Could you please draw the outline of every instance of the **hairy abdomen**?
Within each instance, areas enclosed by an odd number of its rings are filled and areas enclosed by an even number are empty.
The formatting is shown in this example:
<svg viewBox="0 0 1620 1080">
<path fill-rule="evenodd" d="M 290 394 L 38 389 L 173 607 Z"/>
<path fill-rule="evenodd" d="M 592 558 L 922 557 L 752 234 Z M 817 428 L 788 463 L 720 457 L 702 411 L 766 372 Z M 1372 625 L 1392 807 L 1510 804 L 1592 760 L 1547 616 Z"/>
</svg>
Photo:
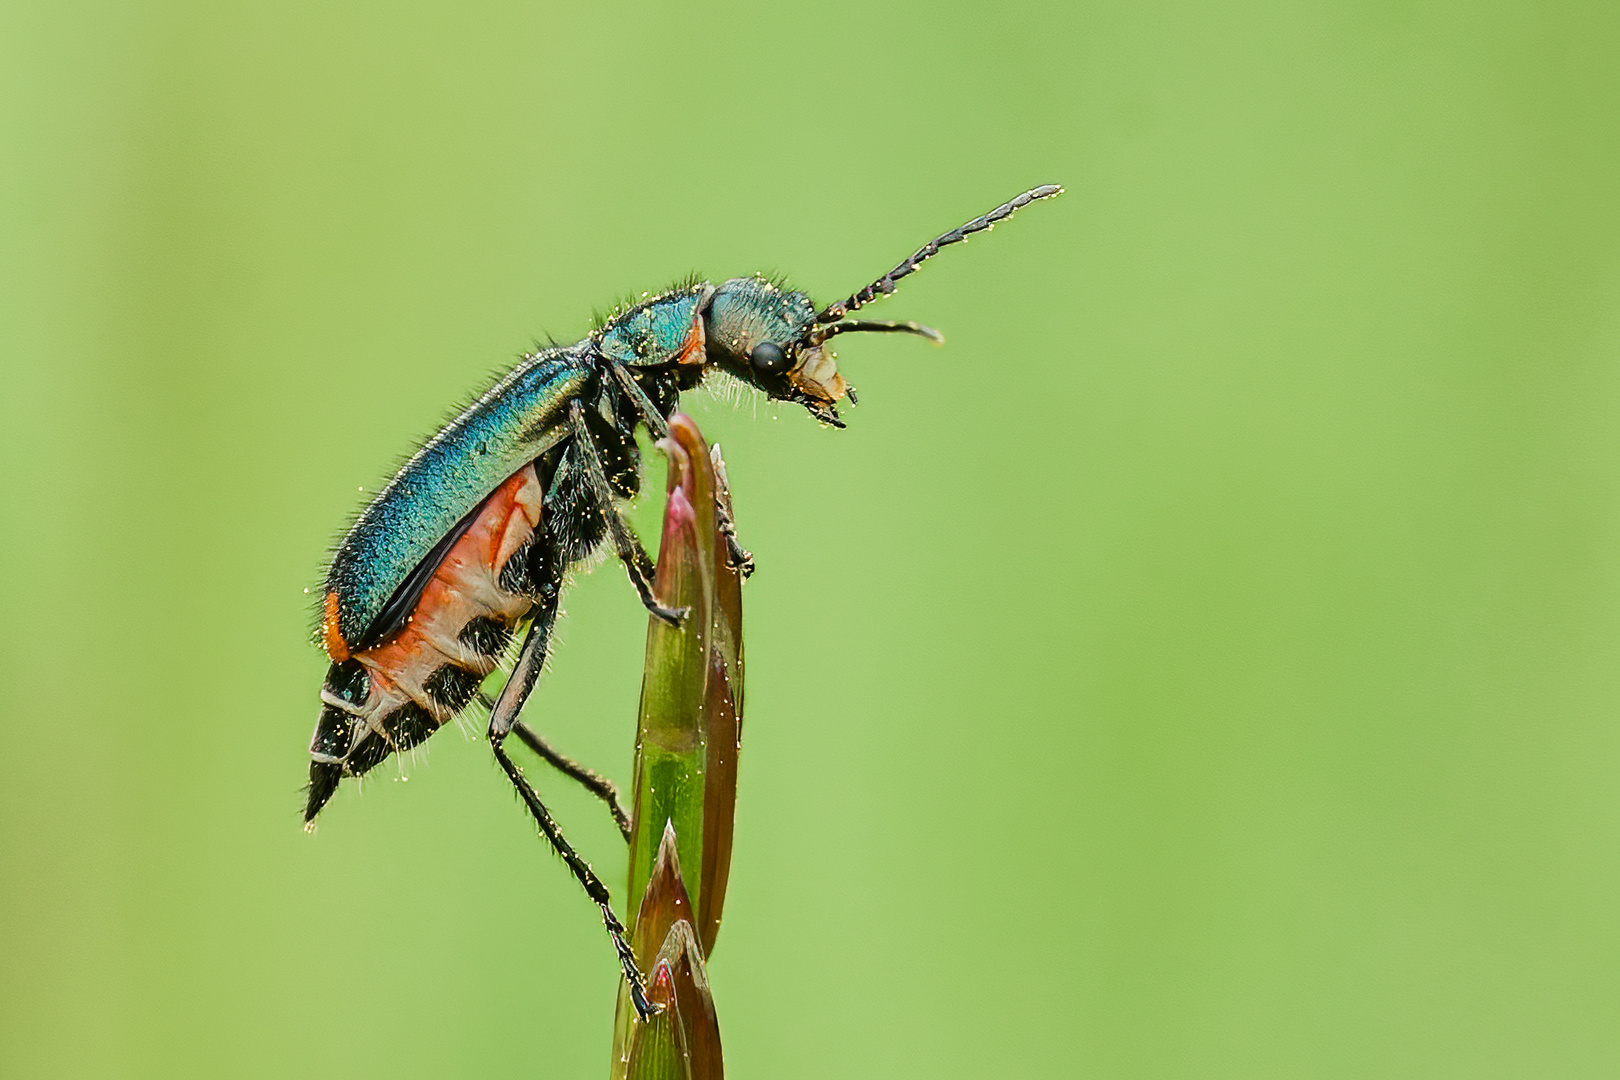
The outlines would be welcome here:
<svg viewBox="0 0 1620 1080">
<path fill-rule="evenodd" d="M 310 748 L 312 760 L 305 818 L 311 822 L 345 776 L 360 776 L 392 753 L 416 746 L 467 707 L 544 590 L 557 588 L 560 577 L 542 520 L 545 493 L 533 463 L 513 474 L 482 503 L 464 532 L 441 558 L 402 627 L 382 643 L 350 653 L 338 628 L 337 593 L 328 593 L 324 639 L 332 660 L 322 692 L 322 708 Z"/>
</svg>

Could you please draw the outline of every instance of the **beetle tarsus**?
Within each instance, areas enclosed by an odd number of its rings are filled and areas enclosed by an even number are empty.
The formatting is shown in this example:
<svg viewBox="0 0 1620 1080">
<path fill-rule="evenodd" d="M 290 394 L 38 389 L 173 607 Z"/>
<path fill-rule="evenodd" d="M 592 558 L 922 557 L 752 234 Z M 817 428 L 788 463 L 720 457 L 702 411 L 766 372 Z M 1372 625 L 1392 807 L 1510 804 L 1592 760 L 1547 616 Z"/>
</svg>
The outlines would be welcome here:
<svg viewBox="0 0 1620 1080">
<path fill-rule="evenodd" d="M 719 532 L 724 536 L 727 548 L 728 564 L 746 580 L 756 570 L 753 555 L 742 546 L 737 534 L 728 477 L 719 444 L 711 446 L 711 460 L 714 468 L 716 483 L 715 497 Z"/>
<path fill-rule="evenodd" d="M 745 579 L 751 577 L 756 568 L 754 558 L 750 552 L 743 548 L 736 536 L 734 528 L 728 529 L 722 524 L 722 530 L 726 540 L 728 561 L 729 565 Z"/>
<path fill-rule="evenodd" d="M 627 943 L 625 930 L 608 903 L 599 904 L 603 916 L 603 920 L 615 944 L 623 970 L 632 1003 L 641 1021 L 645 1023 L 662 1012 L 663 1007 L 652 1002 L 646 997 L 645 978 L 637 966 L 632 952 Z"/>
<path fill-rule="evenodd" d="M 649 607 L 650 613 L 672 627 L 679 628 L 691 611 L 691 607 L 671 608 L 655 605 Z"/>
</svg>

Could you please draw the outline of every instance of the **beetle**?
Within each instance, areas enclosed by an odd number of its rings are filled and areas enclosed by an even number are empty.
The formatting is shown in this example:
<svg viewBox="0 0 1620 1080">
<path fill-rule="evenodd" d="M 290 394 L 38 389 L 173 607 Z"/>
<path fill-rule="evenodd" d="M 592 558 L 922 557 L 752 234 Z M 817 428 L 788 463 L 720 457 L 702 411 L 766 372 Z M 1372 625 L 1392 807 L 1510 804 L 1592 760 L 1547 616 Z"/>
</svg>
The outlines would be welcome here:
<svg viewBox="0 0 1620 1080">
<path fill-rule="evenodd" d="M 345 777 L 362 775 L 393 754 L 420 743 L 480 698 L 490 707 L 488 737 L 493 754 L 543 833 L 602 912 L 639 1014 L 653 1013 L 607 889 L 567 841 L 502 744 L 512 732 L 612 804 L 610 784 L 556 754 L 517 719 L 543 667 L 567 571 L 610 542 L 647 610 L 677 625 L 685 612 L 664 607 L 652 591 L 652 561 L 618 506 L 637 495 L 641 475 L 636 429 L 664 438 L 681 392 L 694 388 L 711 369 L 730 373 L 773 399 L 800 404 L 825 425 L 844 427 L 836 404 L 857 395 L 838 370 L 830 343 L 838 334 L 895 331 L 942 342 L 939 332 L 912 322 L 877 322 L 849 319 L 943 248 L 992 227 L 1029 203 L 1062 193 L 1048 184 L 1028 191 L 928 243 L 862 290 L 818 310 L 808 297 L 758 276 L 683 283 L 608 317 L 583 341 L 535 350 L 423 444 L 363 510 L 332 553 L 320 597 L 317 637 L 330 659 L 313 739 L 304 819 L 308 829 Z M 495 700 L 482 699 L 481 682 L 508 656 L 518 631 L 525 631 L 510 674 Z M 753 560 L 726 530 L 733 565 L 748 573 Z"/>
</svg>

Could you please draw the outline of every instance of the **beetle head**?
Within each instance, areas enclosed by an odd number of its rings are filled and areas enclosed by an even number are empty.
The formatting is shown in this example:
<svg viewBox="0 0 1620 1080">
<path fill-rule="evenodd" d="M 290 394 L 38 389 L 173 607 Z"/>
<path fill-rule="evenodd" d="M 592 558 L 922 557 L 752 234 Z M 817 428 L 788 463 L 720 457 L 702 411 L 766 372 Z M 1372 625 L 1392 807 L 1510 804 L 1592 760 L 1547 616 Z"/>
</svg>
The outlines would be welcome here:
<svg viewBox="0 0 1620 1080">
<path fill-rule="evenodd" d="M 838 372 L 833 351 L 817 338 L 816 308 L 803 293 L 787 290 L 759 277 L 733 279 L 722 284 L 709 299 L 704 315 L 707 359 L 774 398 L 803 404 L 820 420 L 841 427 L 835 403 L 848 395 L 850 388 Z"/>
<path fill-rule="evenodd" d="M 1048 185 L 1031 189 L 986 214 L 932 240 L 880 278 L 845 299 L 817 311 L 806 295 L 782 288 L 760 277 L 728 280 L 707 297 L 703 306 L 706 358 L 774 398 L 802 403 L 818 420 L 842 428 L 835 403 L 847 396 L 853 405 L 856 399 L 854 390 L 838 371 L 830 340 L 846 332 L 898 332 L 921 336 L 941 345 L 943 338 L 937 331 L 913 322 L 874 322 L 848 319 L 849 315 L 879 297 L 896 291 L 896 283 L 945 246 L 965 240 L 970 234 L 988 230 L 1030 202 L 1062 193 L 1062 187 Z"/>
<path fill-rule="evenodd" d="M 852 331 L 895 331 L 915 334 L 941 344 L 944 338 L 936 331 L 915 323 L 825 322 L 805 294 L 782 288 L 758 277 L 727 280 L 708 299 L 704 314 L 707 358 L 775 399 L 803 404 L 818 420 L 836 427 L 844 427 L 835 403 L 847 397 L 853 405 L 856 393 L 839 372 L 830 339 L 840 333 Z"/>
</svg>

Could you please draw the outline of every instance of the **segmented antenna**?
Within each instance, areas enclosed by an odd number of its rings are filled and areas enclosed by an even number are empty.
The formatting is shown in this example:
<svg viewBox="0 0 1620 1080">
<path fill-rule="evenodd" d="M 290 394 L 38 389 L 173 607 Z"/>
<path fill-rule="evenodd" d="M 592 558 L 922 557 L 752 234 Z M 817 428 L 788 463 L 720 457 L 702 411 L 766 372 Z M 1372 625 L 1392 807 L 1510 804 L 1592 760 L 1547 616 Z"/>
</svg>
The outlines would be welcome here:
<svg viewBox="0 0 1620 1080">
<path fill-rule="evenodd" d="M 896 282 L 918 269 L 921 263 L 939 252 L 943 247 L 963 241 L 971 234 L 987 230 L 1033 201 L 1063 193 L 1060 185 L 1044 185 L 1025 192 L 986 214 L 942 235 L 925 245 L 885 275 L 843 301 L 828 306 L 816 316 L 818 324 L 836 322 L 882 295 L 893 293 L 896 289 Z"/>
<path fill-rule="evenodd" d="M 922 337 L 936 344 L 944 344 L 944 336 L 938 330 L 912 321 L 900 322 L 874 322 L 863 320 L 843 321 L 816 330 L 811 336 L 812 343 L 818 344 L 839 334 L 853 332 L 894 332 L 911 334 Z"/>
</svg>

